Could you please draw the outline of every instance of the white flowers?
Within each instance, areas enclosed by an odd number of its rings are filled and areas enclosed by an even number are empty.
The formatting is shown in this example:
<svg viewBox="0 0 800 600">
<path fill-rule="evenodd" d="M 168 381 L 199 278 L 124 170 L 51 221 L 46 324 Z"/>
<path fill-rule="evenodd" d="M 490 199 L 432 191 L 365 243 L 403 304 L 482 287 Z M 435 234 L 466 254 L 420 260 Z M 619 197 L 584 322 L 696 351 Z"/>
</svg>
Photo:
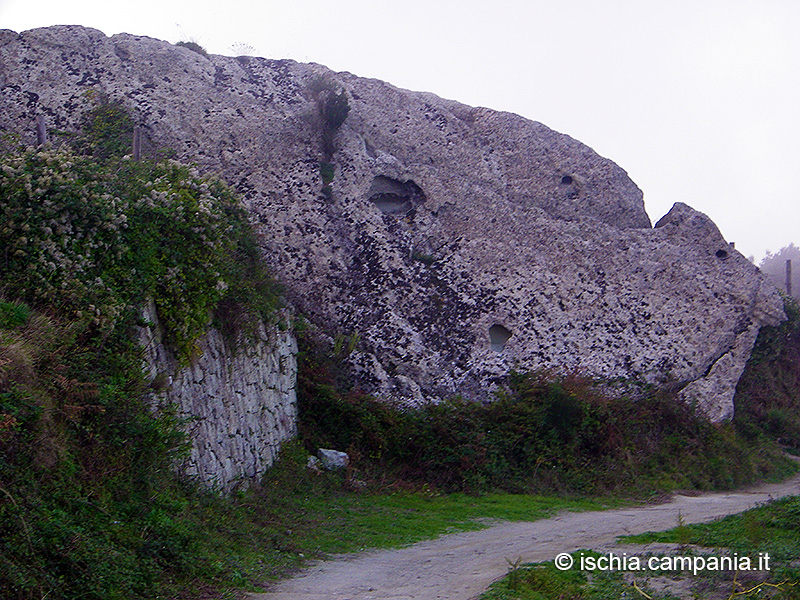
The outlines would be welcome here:
<svg viewBox="0 0 800 600">
<path fill-rule="evenodd" d="M 70 307 L 105 327 L 123 312 L 131 298 L 147 294 L 154 296 L 178 344 L 188 348 L 195 333 L 204 327 L 212 308 L 229 288 L 227 262 L 236 243 L 234 237 L 242 230 L 244 214 L 231 209 L 236 201 L 223 185 L 176 161 L 151 166 L 145 177 L 135 163 L 117 163 L 111 170 L 64 151 L 31 151 L 21 157 L 0 158 L 0 199 L 0 245 L 9 248 L 11 266 L 32 295 Z"/>
</svg>

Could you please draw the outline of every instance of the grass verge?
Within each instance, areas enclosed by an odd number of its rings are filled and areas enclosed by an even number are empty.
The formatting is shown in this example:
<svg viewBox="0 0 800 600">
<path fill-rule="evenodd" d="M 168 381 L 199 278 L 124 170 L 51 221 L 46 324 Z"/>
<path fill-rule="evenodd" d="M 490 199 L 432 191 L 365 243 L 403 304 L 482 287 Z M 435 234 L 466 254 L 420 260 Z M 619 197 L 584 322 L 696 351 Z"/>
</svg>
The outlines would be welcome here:
<svg viewBox="0 0 800 600">
<path fill-rule="evenodd" d="M 275 518 L 282 517 L 282 521 L 292 532 L 292 543 L 313 554 L 342 553 L 374 547 L 399 547 L 446 533 L 479 529 L 486 526 L 480 519 L 516 520 L 520 521 L 541 519 L 562 510 L 599 510 L 619 505 L 622 501 L 539 496 L 520 494 L 489 493 L 472 495 L 462 493 L 442 494 L 434 492 L 429 486 L 376 488 L 357 492 L 349 490 L 348 473 L 317 473 L 305 469 L 306 452 L 296 444 L 285 449 L 279 462 L 258 490 L 252 490 L 252 501 L 262 505 L 268 503 Z"/>
<path fill-rule="evenodd" d="M 552 562 L 510 566 L 509 575 L 496 583 L 482 596 L 481 600 L 545 600 L 564 599 L 599 600 L 623 598 L 641 598 L 671 600 L 676 598 L 717 599 L 727 600 L 765 598 L 784 600 L 800 598 L 800 497 L 788 497 L 745 512 L 705 524 L 680 525 L 666 532 L 654 532 L 619 538 L 625 547 L 616 552 L 616 557 L 625 556 L 627 561 L 621 569 L 601 571 L 596 568 L 560 570 Z M 572 554 L 576 566 L 603 555 L 589 550 L 581 550 Z M 628 544 L 667 544 L 656 551 L 643 548 L 633 551 Z M 719 566 L 732 568 L 713 568 L 713 560 L 718 560 Z"/>
</svg>

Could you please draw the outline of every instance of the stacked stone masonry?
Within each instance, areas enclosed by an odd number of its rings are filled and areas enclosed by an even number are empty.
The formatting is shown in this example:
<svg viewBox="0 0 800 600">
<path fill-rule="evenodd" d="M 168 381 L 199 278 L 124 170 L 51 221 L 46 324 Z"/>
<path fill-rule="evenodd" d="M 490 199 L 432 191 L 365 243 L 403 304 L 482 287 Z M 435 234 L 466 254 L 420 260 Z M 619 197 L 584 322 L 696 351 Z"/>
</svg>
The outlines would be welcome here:
<svg viewBox="0 0 800 600">
<path fill-rule="evenodd" d="M 198 354 L 187 366 L 180 365 L 171 350 L 164 343 L 155 307 L 152 303 L 143 310 L 143 320 L 150 325 L 139 329 L 139 339 L 145 351 L 146 365 L 154 390 L 153 403 L 155 408 L 173 407 L 179 419 L 186 421 L 185 429 L 191 444 L 190 452 L 181 468 L 188 475 L 208 487 L 224 493 L 256 483 L 276 459 L 282 443 L 295 436 L 297 411 L 295 388 L 297 368 L 296 360 L 297 346 L 292 332 L 260 324 L 253 337 L 231 345 L 216 329 L 210 329 L 197 343 Z"/>
</svg>

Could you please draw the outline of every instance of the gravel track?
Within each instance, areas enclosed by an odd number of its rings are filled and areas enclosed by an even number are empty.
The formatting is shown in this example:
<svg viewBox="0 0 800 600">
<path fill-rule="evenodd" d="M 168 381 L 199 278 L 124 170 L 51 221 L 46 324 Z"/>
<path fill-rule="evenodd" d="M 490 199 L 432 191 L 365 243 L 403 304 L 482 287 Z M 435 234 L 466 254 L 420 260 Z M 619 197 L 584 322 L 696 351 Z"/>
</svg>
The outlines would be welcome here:
<svg viewBox="0 0 800 600">
<path fill-rule="evenodd" d="M 618 536 L 666 529 L 676 526 L 680 519 L 686 524 L 710 521 L 731 514 L 735 514 L 771 500 L 790 495 L 800 495 L 800 474 L 783 482 L 735 492 L 706 494 L 694 496 L 676 495 L 669 501 L 661 504 L 621 509 L 575 513 L 565 512 L 550 518 L 532 522 L 501 522 L 482 530 L 447 535 L 396 550 L 375 550 L 337 556 L 313 564 L 293 578 L 276 583 L 268 592 L 249 595 L 250 600 L 473 600 L 486 590 L 492 582 L 506 574 L 510 561 L 534 562 L 552 560 L 559 552 L 570 552 L 583 548 L 599 549 L 611 547 Z"/>
</svg>

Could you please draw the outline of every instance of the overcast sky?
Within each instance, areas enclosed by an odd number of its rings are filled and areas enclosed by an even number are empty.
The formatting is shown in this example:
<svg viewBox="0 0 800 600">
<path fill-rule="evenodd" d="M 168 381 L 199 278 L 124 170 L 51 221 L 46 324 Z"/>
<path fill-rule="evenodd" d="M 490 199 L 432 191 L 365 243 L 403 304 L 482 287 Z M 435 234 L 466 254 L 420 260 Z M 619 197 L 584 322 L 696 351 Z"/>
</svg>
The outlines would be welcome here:
<svg viewBox="0 0 800 600">
<path fill-rule="evenodd" d="M 381 79 L 403 88 L 426 91 L 469 104 L 514 112 L 574 137 L 622 166 L 643 191 L 647 210 L 654 224 L 678 200 L 708 214 L 741 252 L 756 259 L 800 239 L 800 192 L 795 184 L 800 158 L 800 0 L 495 0 L 487 3 L 470 0 L 356 0 L 208 1 L 131 0 L 123 3 L 89 0 L 0 0 L 0 27 L 17 31 L 56 24 L 77 24 L 94 27 L 111 36 L 122 31 L 171 41 L 196 41 L 212 53 L 233 55 L 250 45 L 252 55 L 321 63 L 335 70 Z"/>
</svg>

